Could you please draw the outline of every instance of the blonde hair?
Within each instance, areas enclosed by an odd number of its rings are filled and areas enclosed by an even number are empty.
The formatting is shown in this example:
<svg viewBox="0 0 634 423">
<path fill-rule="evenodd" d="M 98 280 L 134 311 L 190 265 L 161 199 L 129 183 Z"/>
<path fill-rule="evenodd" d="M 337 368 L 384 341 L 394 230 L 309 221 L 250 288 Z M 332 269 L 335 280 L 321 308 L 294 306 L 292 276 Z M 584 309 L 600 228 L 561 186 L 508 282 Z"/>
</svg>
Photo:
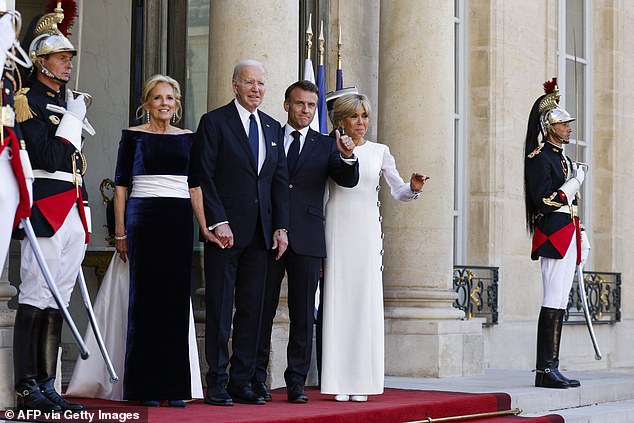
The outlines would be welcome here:
<svg viewBox="0 0 634 423">
<path fill-rule="evenodd" d="M 371 113 L 371 106 L 368 97 L 363 94 L 349 94 L 342 96 L 335 101 L 333 109 L 333 123 L 338 126 L 342 120 L 354 114 L 361 105 L 369 117 Z"/>
<path fill-rule="evenodd" d="M 175 118 L 175 122 L 180 121 L 182 112 L 181 95 L 180 85 L 176 80 L 168 76 L 158 74 L 151 77 L 145 82 L 142 94 L 142 100 L 141 105 L 137 108 L 136 113 L 137 119 L 142 120 L 146 111 L 146 107 L 150 101 L 150 95 L 153 89 L 160 83 L 165 83 L 171 86 L 174 92 L 174 97 L 176 105 L 174 113 Z"/>
</svg>

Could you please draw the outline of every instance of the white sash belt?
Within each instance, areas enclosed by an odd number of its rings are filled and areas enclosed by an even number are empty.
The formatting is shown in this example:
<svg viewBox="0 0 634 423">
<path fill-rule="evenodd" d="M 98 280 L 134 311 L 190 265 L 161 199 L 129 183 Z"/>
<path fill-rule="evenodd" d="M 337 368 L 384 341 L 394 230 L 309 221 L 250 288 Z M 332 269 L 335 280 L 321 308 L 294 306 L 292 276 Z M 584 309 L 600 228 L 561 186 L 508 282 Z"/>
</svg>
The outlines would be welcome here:
<svg viewBox="0 0 634 423">
<path fill-rule="evenodd" d="M 177 175 L 138 175 L 133 177 L 133 188 L 130 196 L 139 198 L 154 197 L 189 198 L 188 180 L 187 176 Z"/>
<path fill-rule="evenodd" d="M 51 179 L 73 183 L 75 183 L 75 177 L 72 173 L 68 172 L 58 171 L 53 172 L 53 173 L 45 171 L 41 169 L 33 169 L 33 176 L 37 179 Z M 78 179 L 80 187 L 83 183 L 82 176 L 78 174 L 76 176 Z"/>
</svg>

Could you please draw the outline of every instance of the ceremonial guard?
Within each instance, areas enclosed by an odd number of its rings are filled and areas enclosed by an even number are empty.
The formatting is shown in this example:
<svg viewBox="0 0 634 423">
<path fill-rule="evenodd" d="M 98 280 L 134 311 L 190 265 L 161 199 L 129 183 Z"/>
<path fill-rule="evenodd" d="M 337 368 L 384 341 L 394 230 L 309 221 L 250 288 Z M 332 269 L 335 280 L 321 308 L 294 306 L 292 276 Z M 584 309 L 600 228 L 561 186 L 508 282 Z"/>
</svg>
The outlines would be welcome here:
<svg viewBox="0 0 634 423">
<path fill-rule="evenodd" d="M 587 256 L 589 248 L 585 234 L 580 234 L 577 213 L 577 196 L 585 176 L 584 166 L 573 162 L 564 154 L 563 147 L 569 142 L 572 131 L 570 123 L 576 119 L 559 106 L 559 93 L 556 78 L 544 84 L 545 94 L 536 100 L 530 113 L 525 146 L 525 197 L 527 229 L 532 235 L 531 259 L 540 259 L 544 291 L 543 301 L 538 320 L 537 349 L 535 387 L 566 388 L 580 386 L 580 381 L 566 378 L 559 370 L 559 350 L 563 320 L 577 264 Z"/>
<path fill-rule="evenodd" d="M 34 66 L 25 91 L 27 102 L 16 110 L 35 176 L 31 221 L 45 260 L 61 295 L 61 303 L 68 305 L 89 238 L 90 216 L 86 203 L 87 197 L 83 181 L 86 164 L 82 151 L 82 130 L 86 109 L 83 94 L 76 97 L 67 89 L 65 100 L 61 90 L 69 80 L 73 66 L 71 61 L 78 51 L 56 26 L 65 19 L 59 1 L 54 12 L 44 15 L 35 28 L 28 52 Z M 57 361 L 63 321 L 62 315 L 37 263 L 31 243 L 24 240 L 22 244 L 21 277 L 19 300 L 14 332 L 14 368 L 18 407 L 27 409 L 78 410 L 84 408 L 79 404 L 68 403 L 54 389 Z"/>
<path fill-rule="evenodd" d="M 20 48 L 17 38 L 21 22 L 20 14 L 16 10 L 8 11 L 0 10 L 0 75 L 2 90 L 2 100 L 0 112 L 0 123 L 2 127 L 0 135 L 0 211 L 0 274 L 4 266 L 12 232 L 19 220 L 30 215 L 30 193 L 32 185 L 32 174 L 28 158 L 19 128 L 15 121 L 14 93 L 20 89 L 20 76 L 16 66 L 16 59 L 29 66 L 28 58 L 19 57 L 24 51 Z"/>
</svg>

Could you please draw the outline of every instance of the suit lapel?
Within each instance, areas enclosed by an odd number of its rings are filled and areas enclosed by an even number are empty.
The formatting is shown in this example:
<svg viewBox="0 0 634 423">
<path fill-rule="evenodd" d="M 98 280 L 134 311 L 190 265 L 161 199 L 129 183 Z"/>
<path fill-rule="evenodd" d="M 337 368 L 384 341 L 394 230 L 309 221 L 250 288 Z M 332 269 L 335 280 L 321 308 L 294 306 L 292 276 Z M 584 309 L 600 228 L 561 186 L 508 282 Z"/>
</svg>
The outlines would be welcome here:
<svg viewBox="0 0 634 423">
<path fill-rule="evenodd" d="M 306 135 L 306 138 L 295 166 L 295 171 L 299 170 L 316 145 L 317 139 L 315 132 L 310 129 L 309 130 Z"/>
<path fill-rule="evenodd" d="M 270 122 L 268 118 L 263 113 L 258 110 L 260 120 L 263 133 L 266 150 L 266 155 L 265 160 L 262 167 L 263 169 L 270 162 L 274 154 L 272 150 L 273 144 L 278 142 L 279 140 L 276 139 L 277 134 L 272 127 Z M 282 146 L 277 146 L 283 148 L 283 143 Z"/>
<path fill-rule="evenodd" d="M 241 121 L 240 122 L 240 117 L 236 107 L 233 101 L 227 105 L 227 121 L 230 128 L 234 134 L 236 139 L 244 151 L 246 155 L 250 161 L 253 167 L 257 169 L 257 165 L 255 162 L 249 143 L 247 135 L 245 132 L 244 127 Z"/>
</svg>

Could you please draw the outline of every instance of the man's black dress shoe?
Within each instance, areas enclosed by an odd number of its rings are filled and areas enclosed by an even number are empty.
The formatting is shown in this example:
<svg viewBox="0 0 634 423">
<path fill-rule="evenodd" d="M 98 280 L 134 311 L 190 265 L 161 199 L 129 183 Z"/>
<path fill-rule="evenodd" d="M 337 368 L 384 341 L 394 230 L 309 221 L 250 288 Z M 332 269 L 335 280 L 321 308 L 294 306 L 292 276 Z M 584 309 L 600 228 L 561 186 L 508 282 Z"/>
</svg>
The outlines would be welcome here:
<svg viewBox="0 0 634 423">
<path fill-rule="evenodd" d="M 261 397 L 267 402 L 271 401 L 272 397 L 266 386 L 267 385 L 263 382 L 256 382 L 252 384 L 252 389 L 255 394 Z"/>
<path fill-rule="evenodd" d="M 288 402 L 293 403 L 308 403 L 308 398 L 306 394 L 302 385 L 294 385 L 287 388 L 287 396 Z"/>
<path fill-rule="evenodd" d="M 217 385 L 213 387 L 208 387 L 204 402 L 211 405 L 226 406 L 232 406 L 234 405 L 233 401 L 231 397 L 227 392 L 223 385 Z"/>
<path fill-rule="evenodd" d="M 232 386 L 228 386 L 227 390 L 233 399 L 233 401 L 244 404 L 261 405 L 266 403 L 263 397 L 255 393 L 249 385 L 246 385 L 238 387 Z"/>
</svg>

